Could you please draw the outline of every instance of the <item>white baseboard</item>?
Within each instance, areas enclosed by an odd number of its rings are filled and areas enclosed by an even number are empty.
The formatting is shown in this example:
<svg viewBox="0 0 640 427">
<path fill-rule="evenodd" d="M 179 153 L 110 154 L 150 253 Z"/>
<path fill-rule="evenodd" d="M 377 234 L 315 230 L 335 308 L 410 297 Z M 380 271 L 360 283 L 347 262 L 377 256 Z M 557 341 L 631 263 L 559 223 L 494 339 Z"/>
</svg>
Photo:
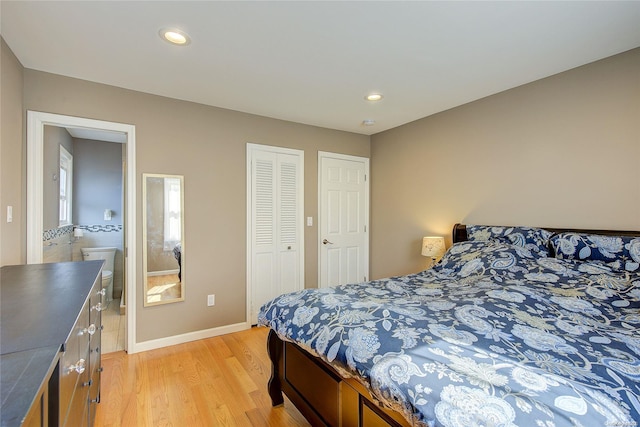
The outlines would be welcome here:
<svg viewBox="0 0 640 427">
<path fill-rule="evenodd" d="M 245 330 L 250 329 L 251 325 L 247 322 L 240 323 L 229 325 L 178 335 L 152 340 L 136 343 L 134 349 L 128 349 L 129 354 L 161 348 L 193 341 Z"/>
</svg>

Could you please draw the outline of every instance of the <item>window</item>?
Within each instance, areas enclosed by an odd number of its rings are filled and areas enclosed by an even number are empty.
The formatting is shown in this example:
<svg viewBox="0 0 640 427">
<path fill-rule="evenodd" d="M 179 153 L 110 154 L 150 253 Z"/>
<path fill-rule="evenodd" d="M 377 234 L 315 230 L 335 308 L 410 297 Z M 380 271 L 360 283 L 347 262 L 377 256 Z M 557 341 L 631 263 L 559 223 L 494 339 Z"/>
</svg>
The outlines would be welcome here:
<svg viewBox="0 0 640 427">
<path fill-rule="evenodd" d="M 164 178 L 164 249 L 170 251 L 181 241 L 181 182 L 179 178 Z"/>
<path fill-rule="evenodd" d="M 72 225 L 72 193 L 73 171 L 73 156 L 62 146 L 60 146 L 59 175 L 59 226 Z"/>
</svg>

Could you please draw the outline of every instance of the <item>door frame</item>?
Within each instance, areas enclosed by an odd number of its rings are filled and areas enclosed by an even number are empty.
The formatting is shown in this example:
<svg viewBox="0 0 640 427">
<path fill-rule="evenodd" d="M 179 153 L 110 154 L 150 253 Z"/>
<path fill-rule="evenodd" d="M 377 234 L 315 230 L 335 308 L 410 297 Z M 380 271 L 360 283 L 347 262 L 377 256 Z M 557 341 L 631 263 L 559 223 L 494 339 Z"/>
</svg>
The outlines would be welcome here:
<svg viewBox="0 0 640 427">
<path fill-rule="evenodd" d="M 43 255 L 42 239 L 43 231 L 43 192 L 44 130 L 45 125 L 68 128 L 70 127 L 122 133 L 126 133 L 126 168 L 124 172 L 126 176 L 126 184 L 124 188 L 125 207 L 124 228 L 125 237 L 124 241 L 125 275 L 124 273 L 127 323 L 125 341 L 125 350 L 130 354 L 136 352 L 136 283 L 135 276 L 137 272 L 136 245 L 136 174 L 135 125 L 27 110 L 27 243 L 27 264 L 43 263 Z"/>
<path fill-rule="evenodd" d="M 252 320 L 252 310 L 253 294 L 252 290 L 253 256 L 253 244 L 252 231 L 253 225 L 252 216 L 253 210 L 252 187 L 252 164 L 254 151 L 260 150 L 283 154 L 296 155 L 300 157 L 300 175 L 302 178 L 300 193 L 299 207 L 301 216 L 298 226 L 300 242 L 299 268 L 300 270 L 300 290 L 305 288 L 305 253 L 304 224 L 303 225 L 304 214 L 304 150 L 258 144 L 248 142 L 246 145 L 246 202 L 247 209 L 246 228 L 246 316 L 247 325 L 251 326 Z"/>
<path fill-rule="evenodd" d="M 365 208 L 366 216 L 365 221 L 366 233 L 364 246 L 365 260 L 365 270 L 367 273 L 367 278 L 370 279 L 370 253 L 369 249 L 370 241 L 370 184 L 371 180 L 370 167 L 370 159 L 365 157 L 356 156 L 330 152 L 318 151 L 318 213 L 317 211 L 318 219 L 317 223 L 318 227 L 318 237 L 317 241 L 318 247 L 318 280 L 317 287 L 320 289 L 322 281 L 322 258 L 323 254 L 322 247 L 322 208 L 322 186 L 323 182 L 322 171 L 322 159 L 329 158 L 363 163 L 365 167 L 365 179 L 366 183 L 365 188 Z"/>
</svg>

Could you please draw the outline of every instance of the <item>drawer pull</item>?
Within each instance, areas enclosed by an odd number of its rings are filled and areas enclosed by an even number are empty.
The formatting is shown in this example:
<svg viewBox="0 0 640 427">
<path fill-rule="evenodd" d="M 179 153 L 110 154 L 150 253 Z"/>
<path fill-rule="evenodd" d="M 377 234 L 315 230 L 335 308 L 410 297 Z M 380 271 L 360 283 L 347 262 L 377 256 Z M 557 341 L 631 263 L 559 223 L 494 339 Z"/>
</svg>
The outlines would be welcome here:
<svg viewBox="0 0 640 427">
<path fill-rule="evenodd" d="M 97 303 L 95 306 L 91 307 L 91 310 L 95 310 L 94 309 L 99 312 L 103 310 L 102 304 L 101 303 Z"/>
<path fill-rule="evenodd" d="M 91 386 L 93 381 L 91 380 L 88 381 L 83 383 L 83 387 L 90 386 Z"/>
<path fill-rule="evenodd" d="M 94 335 L 97 330 L 95 324 L 91 324 L 88 328 L 85 328 L 81 331 L 81 335 L 87 333 L 92 336 L 93 335 Z"/>
<path fill-rule="evenodd" d="M 100 367 L 96 370 L 99 372 L 103 372 L 104 368 L 102 367 Z"/>
<path fill-rule="evenodd" d="M 105 296 L 106 294 L 106 288 L 101 289 L 100 291 L 96 292 L 96 296 L 97 295 Z"/>
<path fill-rule="evenodd" d="M 82 374 L 85 370 L 85 365 L 86 363 L 84 359 L 79 359 L 77 363 L 68 367 L 68 372 L 71 372 L 75 370 L 78 374 Z"/>
</svg>

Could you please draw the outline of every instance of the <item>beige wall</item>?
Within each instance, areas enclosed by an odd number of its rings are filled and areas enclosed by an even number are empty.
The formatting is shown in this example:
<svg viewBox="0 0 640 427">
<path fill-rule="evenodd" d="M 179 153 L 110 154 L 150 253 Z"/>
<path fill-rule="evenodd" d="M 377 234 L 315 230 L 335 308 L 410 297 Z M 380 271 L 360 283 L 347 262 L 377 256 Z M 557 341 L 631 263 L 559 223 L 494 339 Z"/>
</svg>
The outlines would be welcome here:
<svg viewBox="0 0 640 427">
<path fill-rule="evenodd" d="M 317 150 L 369 157 L 369 137 L 272 119 L 132 91 L 26 69 L 24 73 L 24 105 L 26 109 L 132 124 L 136 126 L 138 242 L 137 302 L 137 338 L 139 342 L 227 325 L 245 321 L 246 279 L 246 186 L 245 171 L 247 142 L 301 149 L 305 151 L 305 216 L 317 216 Z M 142 308 L 142 280 L 141 173 L 184 174 L 185 202 L 185 268 L 186 302 Z M 317 229 L 305 226 L 305 278 L 307 287 L 315 287 L 317 280 Z M 216 294 L 216 305 L 212 308 L 206 306 L 206 294 Z"/>
<path fill-rule="evenodd" d="M 26 200 L 24 196 L 26 185 L 23 176 L 26 150 L 23 144 L 23 131 L 24 127 L 23 110 L 23 68 L 3 39 L 0 38 L 0 130 L 0 265 L 20 264 L 26 262 L 26 248 L 25 244 L 26 226 Z M 7 206 L 13 206 L 13 223 L 7 223 Z"/>
<path fill-rule="evenodd" d="M 449 236 L 453 223 L 499 224 L 640 230 L 640 48 L 480 100 L 373 136 L 371 141 L 372 205 L 371 265 L 373 278 L 415 272 L 425 267 L 426 261 L 420 254 L 421 236 L 432 234 Z"/>
</svg>

